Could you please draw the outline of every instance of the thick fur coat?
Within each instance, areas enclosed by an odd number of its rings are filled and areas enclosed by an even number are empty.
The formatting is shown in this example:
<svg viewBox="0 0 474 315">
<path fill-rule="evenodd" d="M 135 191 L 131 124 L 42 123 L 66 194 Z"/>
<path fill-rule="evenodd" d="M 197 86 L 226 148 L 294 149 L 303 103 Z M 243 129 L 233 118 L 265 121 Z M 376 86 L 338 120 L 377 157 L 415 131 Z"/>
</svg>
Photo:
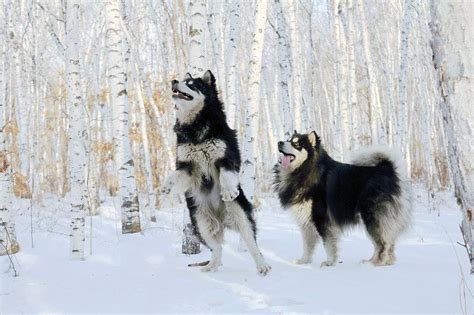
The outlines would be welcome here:
<svg viewBox="0 0 474 315">
<path fill-rule="evenodd" d="M 338 239 L 345 228 L 363 223 L 374 246 L 374 254 L 368 261 L 375 265 L 389 265 L 395 263 L 395 245 L 397 240 L 410 224 L 411 216 L 410 187 L 400 157 L 395 151 L 381 147 L 369 148 L 358 153 L 350 164 L 338 162 L 331 158 L 324 149 L 318 135 L 314 132 L 307 134 L 299 134 L 295 131 L 291 139 L 278 144 L 281 155 L 279 163 L 274 167 L 275 179 L 275 189 L 283 207 L 291 210 L 301 230 L 304 246 L 303 256 L 296 263 L 311 263 L 316 242 L 321 236 L 328 258 L 321 266 L 334 266 L 338 260 Z"/>
<path fill-rule="evenodd" d="M 236 132 L 228 126 L 222 104 L 219 99 L 214 75 L 208 70 L 201 78 L 193 78 L 188 73 L 182 81 L 172 80 L 173 99 L 177 112 L 177 119 L 174 129 L 177 136 L 177 155 L 176 170 L 172 172 L 165 182 L 161 192 L 167 194 L 171 193 L 176 194 L 185 193 L 186 199 L 192 222 L 202 242 L 212 250 L 212 257 L 209 264 L 203 267 L 203 271 L 216 271 L 221 264 L 223 236 L 224 228 L 230 228 L 239 232 L 255 262 L 259 273 L 265 275 L 271 268 L 265 261 L 257 246 L 256 239 L 256 226 L 253 214 L 253 208 L 241 189 L 239 181 L 239 175 L 241 160 Z"/>
</svg>

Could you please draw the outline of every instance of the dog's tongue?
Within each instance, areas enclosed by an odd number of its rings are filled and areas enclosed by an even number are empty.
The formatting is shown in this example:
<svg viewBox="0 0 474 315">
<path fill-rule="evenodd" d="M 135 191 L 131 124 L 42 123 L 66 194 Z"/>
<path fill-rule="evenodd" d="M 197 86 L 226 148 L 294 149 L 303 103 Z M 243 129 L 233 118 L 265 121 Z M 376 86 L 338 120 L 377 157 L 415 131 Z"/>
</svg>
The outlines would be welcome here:
<svg viewBox="0 0 474 315">
<path fill-rule="evenodd" d="M 286 169 L 288 168 L 291 162 L 290 157 L 289 155 L 282 155 L 281 158 L 281 166 Z"/>
</svg>

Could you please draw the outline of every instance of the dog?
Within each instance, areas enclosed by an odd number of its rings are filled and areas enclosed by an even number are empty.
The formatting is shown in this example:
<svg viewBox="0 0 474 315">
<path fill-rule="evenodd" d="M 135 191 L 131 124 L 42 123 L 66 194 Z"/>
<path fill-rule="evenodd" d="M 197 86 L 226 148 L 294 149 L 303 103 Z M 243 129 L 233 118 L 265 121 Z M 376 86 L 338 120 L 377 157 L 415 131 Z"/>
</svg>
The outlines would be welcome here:
<svg viewBox="0 0 474 315">
<path fill-rule="evenodd" d="M 161 191 L 165 194 L 180 194 L 185 193 L 186 201 L 192 223 L 201 242 L 212 250 L 212 256 L 208 265 L 202 267 L 202 271 L 216 271 L 221 264 L 222 249 L 224 229 L 229 228 L 239 232 L 256 264 L 258 273 L 265 276 L 271 268 L 262 255 L 256 243 L 256 225 L 253 214 L 253 208 L 241 188 L 239 181 L 239 175 L 241 160 L 236 132 L 228 126 L 222 103 L 219 99 L 214 75 L 209 69 L 200 78 L 193 78 L 188 72 L 182 81 L 173 80 L 171 84 L 177 119 L 174 128 L 177 138 L 177 155 L 176 170 L 171 173 L 165 181 Z"/>
<path fill-rule="evenodd" d="M 411 219 L 411 198 L 410 187 L 399 155 L 387 148 L 380 147 L 367 148 L 358 153 L 350 164 L 341 163 L 331 158 L 322 146 L 320 137 L 313 131 L 308 134 L 300 134 L 295 131 L 290 140 L 278 142 L 278 149 L 281 155 L 279 161 L 274 167 L 274 188 L 284 209 L 290 209 L 300 229 L 303 240 L 303 256 L 294 263 L 301 264 L 311 263 L 316 244 L 321 236 L 328 259 L 321 266 L 334 266 L 338 261 L 338 240 L 342 231 L 363 222 L 368 234 L 374 245 L 374 254 L 370 259 L 362 261 L 378 266 L 395 264 L 395 244 L 400 235 L 409 227 Z"/>
</svg>

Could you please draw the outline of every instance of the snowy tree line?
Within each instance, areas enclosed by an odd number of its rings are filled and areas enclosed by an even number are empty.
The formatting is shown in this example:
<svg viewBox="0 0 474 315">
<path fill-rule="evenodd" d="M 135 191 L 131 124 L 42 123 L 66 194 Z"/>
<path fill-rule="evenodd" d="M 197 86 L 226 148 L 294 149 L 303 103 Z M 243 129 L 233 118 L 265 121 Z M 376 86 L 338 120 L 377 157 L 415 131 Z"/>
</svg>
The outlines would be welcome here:
<svg viewBox="0 0 474 315">
<path fill-rule="evenodd" d="M 244 187 L 258 206 L 258 196 L 271 191 L 271 169 L 277 158 L 277 143 L 294 131 L 317 131 L 328 151 L 336 158 L 348 161 L 352 151 L 369 144 L 390 144 L 403 151 L 412 180 L 425 184 L 432 195 L 443 189 L 454 189 L 465 216 L 463 225 L 467 242 L 471 239 L 474 177 L 472 123 L 473 23 L 469 13 L 474 6 L 467 2 L 399 0 L 384 1 L 366 0 L 272 0 L 254 1 L 110 0 L 104 1 L 2 0 L 0 15 L 0 143 L 0 215 L 2 227 L 0 238 L 11 253 L 20 248 L 14 239 L 14 198 L 30 198 L 33 209 L 52 194 L 65 201 L 63 215 L 71 213 L 74 244 L 81 244 L 85 215 L 96 215 L 104 196 L 120 196 L 123 233 L 140 231 L 140 220 L 154 221 L 161 201 L 156 192 L 175 160 L 173 126 L 175 118 L 170 95 L 170 81 L 189 72 L 197 76 L 209 68 L 215 73 L 228 116 L 228 122 L 238 130 L 244 160 L 243 173 Z"/>
</svg>

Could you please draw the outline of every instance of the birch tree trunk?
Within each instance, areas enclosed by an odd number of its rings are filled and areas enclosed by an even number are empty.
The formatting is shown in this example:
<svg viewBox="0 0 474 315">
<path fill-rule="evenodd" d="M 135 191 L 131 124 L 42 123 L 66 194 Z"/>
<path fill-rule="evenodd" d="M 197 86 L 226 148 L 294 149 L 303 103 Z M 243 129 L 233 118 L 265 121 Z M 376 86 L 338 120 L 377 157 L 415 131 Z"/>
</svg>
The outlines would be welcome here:
<svg viewBox="0 0 474 315">
<path fill-rule="evenodd" d="M 291 82 L 290 53 L 291 49 L 287 31 L 286 32 L 287 24 L 285 19 L 281 0 L 275 0 L 275 4 L 277 8 L 277 25 L 278 47 L 278 81 L 277 100 L 279 103 L 279 107 L 282 111 L 283 121 L 283 130 L 285 139 L 289 138 L 293 132 L 294 128 L 293 127 L 294 122 L 289 93 L 289 83 Z"/>
<path fill-rule="evenodd" d="M 155 197 L 154 199 L 155 194 L 151 193 L 152 189 L 152 171 L 147 168 L 151 167 L 149 149 L 149 141 L 147 133 L 147 120 L 145 107 L 143 98 L 142 93 L 142 89 L 140 85 L 140 81 L 137 80 L 136 85 L 137 86 L 138 102 L 140 118 L 140 127 L 141 139 L 143 143 L 141 146 L 143 151 L 144 167 L 144 175 L 146 179 L 146 186 L 145 184 L 146 195 L 145 199 L 147 202 L 146 214 L 148 219 L 152 222 L 156 222 L 155 210 L 156 202 Z"/>
<path fill-rule="evenodd" d="M 366 64 L 366 68 L 369 86 L 368 104 L 371 135 L 372 139 L 378 139 L 384 142 L 385 136 L 385 131 L 380 99 L 378 81 L 374 68 L 369 37 L 369 33 L 365 11 L 364 4 L 364 0 L 357 0 L 356 8 L 358 9 L 358 16 L 360 17 L 362 42 Z"/>
<path fill-rule="evenodd" d="M 197 77 L 203 74 L 207 67 L 205 55 L 205 32 L 207 24 L 206 22 L 207 12 L 205 0 L 192 0 L 190 3 L 190 15 L 191 23 L 189 29 L 189 61 L 188 68 L 191 75 Z M 189 215 L 185 213 L 183 220 L 184 225 L 183 229 L 182 244 L 182 254 L 196 254 L 200 253 L 200 243 L 198 237 L 196 237 L 195 228 L 192 224 Z"/>
<path fill-rule="evenodd" d="M 125 69 L 122 57 L 122 51 L 121 4 L 119 0 L 108 0 L 105 4 L 106 28 L 106 38 L 108 73 L 108 78 L 110 97 L 110 102 L 112 109 L 113 117 L 114 141 L 116 169 L 119 175 L 122 219 L 122 233 L 135 233 L 141 231 L 140 222 L 138 196 L 134 173 L 134 165 L 132 157 L 129 135 L 129 111 Z"/>
<path fill-rule="evenodd" d="M 353 18 L 354 14 L 353 0 L 347 0 L 346 4 L 347 6 L 347 20 L 346 27 L 348 63 L 348 68 L 349 74 L 347 79 L 348 87 L 347 94 L 348 104 L 348 113 L 350 125 L 349 127 L 350 133 L 345 135 L 350 138 L 348 139 L 350 146 L 348 149 L 352 151 L 354 149 L 355 141 L 355 137 L 362 137 L 362 127 L 359 118 L 361 110 L 358 103 L 356 77 L 356 69 L 355 50 L 354 46 L 355 42 L 355 34 Z"/>
<path fill-rule="evenodd" d="M 205 31 L 207 27 L 206 18 L 206 0 L 193 0 L 189 2 L 191 23 L 189 29 L 189 65 L 188 67 L 192 76 L 201 76 L 207 69 L 207 65 L 205 55 Z"/>
<path fill-rule="evenodd" d="M 259 110 L 260 94 L 260 86 L 262 63 L 262 57 L 264 42 L 265 27 L 267 18 L 267 0 L 256 1 L 255 18 L 255 30 L 253 36 L 251 52 L 251 58 L 249 62 L 249 68 L 248 103 L 246 107 L 245 124 L 243 151 L 243 162 L 241 176 L 242 188 L 251 203 L 254 201 L 255 191 L 255 184 L 257 155 Z"/>
<path fill-rule="evenodd" d="M 408 82 L 408 57 L 409 40 L 411 25 L 413 18 L 414 5 L 413 0 L 405 0 L 403 20 L 401 27 L 400 44 L 400 62 L 398 86 L 399 102 L 397 117 L 397 124 L 395 132 L 395 142 L 397 147 L 401 149 L 405 156 L 407 153 L 405 137 L 405 131 L 407 130 L 408 100 L 407 84 Z"/>
<path fill-rule="evenodd" d="M 297 5 L 297 0 L 288 0 L 289 23 L 290 31 L 291 57 L 292 63 L 291 68 L 292 90 L 292 104 L 294 115 L 292 115 L 294 121 L 293 125 L 297 130 L 301 132 L 303 125 L 302 108 L 301 77 L 298 65 L 299 64 L 298 59 L 300 55 L 299 46 L 298 26 Z M 289 131 L 293 134 L 293 129 Z"/>
<path fill-rule="evenodd" d="M 1 94 L 0 103 L 0 256 L 14 254 L 20 250 L 20 246 L 16 239 L 15 227 L 12 210 L 14 197 L 13 190 L 13 176 L 10 162 L 11 154 L 7 149 L 5 133 L 6 119 L 6 115 L 5 111 L 6 105 L 6 93 L 5 95 Z M 5 62 L 4 53 L 2 50 L 2 56 L 3 62 L 0 66 L 5 70 Z M 6 92 L 6 90 L 2 84 L 0 88 Z"/>
<path fill-rule="evenodd" d="M 336 48 L 335 50 L 336 70 L 336 92 L 334 93 L 338 103 L 338 110 L 336 110 L 336 122 L 340 125 L 339 133 L 336 137 L 340 138 L 341 150 L 342 158 L 344 158 L 350 145 L 350 138 L 349 131 L 350 123 L 347 88 L 347 81 L 348 61 L 346 57 L 346 41 L 342 25 L 342 19 L 341 15 L 344 10 L 344 5 L 338 0 L 334 0 L 329 8 L 331 17 Z"/>
<path fill-rule="evenodd" d="M 227 112 L 226 112 L 229 124 L 231 128 L 235 128 L 238 114 L 237 108 L 239 101 L 239 95 L 237 89 L 237 69 L 238 71 L 236 58 L 237 52 L 237 42 L 240 23 L 240 0 L 232 0 L 230 6 L 229 34 L 226 49 L 226 68 L 228 72 L 226 77 L 227 95 L 226 106 L 227 104 Z"/>
<path fill-rule="evenodd" d="M 69 204 L 71 211 L 71 233 L 70 238 L 71 258 L 80 260 L 84 259 L 84 223 L 87 201 L 87 188 L 85 180 L 86 160 L 86 148 L 85 110 L 81 93 L 81 84 L 80 71 L 81 63 L 79 54 L 81 45 L 79 36 L 80 28 L 80 4 L 78 0 L 68 0 L 67 4 L 66 23 L 66 60 L 67 82 L 67 101 L 69 112 L 68 118 L 69 122 L 69 136 L 68 155 L 70 166 L 70 190 L 66 195 L 65 199 Z"/>
<path fill-rule="evenodd" d="M 469 188 L 469 177 L 474 177 L 474 170 L 470 165 L 473 154 L 473 150 L 467 141 L 463 147 L 462 142 L 463 136 L 472 139 L 472 126 L 461 130 L 462 134 L 456 133 L 456 125 L 461 125 L 463 118 L 468 124 L 474 118 L 472 114 L 472 81 L 474 77 L 474 65 L 472 61 L 473 47 L 466 44 L 470 37 L 466 35 L 460 35 L 463 31 L 463 24 L 456 24 L 450 21 L 456 16 L 456 21 L 464 20 L 465 24 L 472 26 L 465 29 L 468 34 L 474 35 L 472 17 L 466 12 L 472 12 L 474 5 L 470 3 L 461 3 L 452 4 L 451 8 L 447 8 L 445 3 L 439 0 L 431 0 L 431 18 L 430 27 L 432 34 L 431 46 L 433 54 L 433 65 L 436 71 L 440 101 L 439 105 L 442 115 L 443 128 L 447 144 L 448 159 L 456 197 L 463 214 L 463 220 L 461 224 L 461 229 L 463 234 L 471 265 L 471 274 L 474 274 L 474 225 L 473 218 L 474 200 L 472 188 Z M 456 106 L 463 112 L 464 116 L 457 116 L 457 120 L 453 119 Z M 466 162 L 462 163 L 463 151 L 468 153 Z"/>
</svg>

